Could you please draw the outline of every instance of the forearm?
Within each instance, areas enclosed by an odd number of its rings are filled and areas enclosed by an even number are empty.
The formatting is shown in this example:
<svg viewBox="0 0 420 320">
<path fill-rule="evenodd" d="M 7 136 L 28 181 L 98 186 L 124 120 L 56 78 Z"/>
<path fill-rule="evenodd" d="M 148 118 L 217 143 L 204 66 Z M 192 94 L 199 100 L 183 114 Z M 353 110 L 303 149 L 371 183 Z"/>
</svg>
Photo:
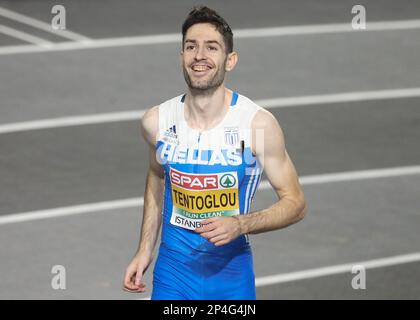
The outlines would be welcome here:
<svg viewBox="0 0 420 320">
<path fill-rule="evenodd" d="M 143 214 L 143 218 L 141 230 L 141 234 L 138 253 L 151 256 L 154 250 L 159 232 L 160 229 L 162 216 L 161 216 L 163 197 L 163 179 L 155 174 L 151 171 L 149 171 L 146 183 L 146 188 L 144 196 Z"/>
<path fill-rule="evenodd" d="M 249 214 L 238 216 L 237 217 L 240 223 L 241 234 L 255 234 L 279 229 L 284 228 L 297 222 L 303 218 L 306 212 L 306 206 L 304 198 L 298 199 L 289 199 L 284 197 L 269 208 Z"/>
</svg>

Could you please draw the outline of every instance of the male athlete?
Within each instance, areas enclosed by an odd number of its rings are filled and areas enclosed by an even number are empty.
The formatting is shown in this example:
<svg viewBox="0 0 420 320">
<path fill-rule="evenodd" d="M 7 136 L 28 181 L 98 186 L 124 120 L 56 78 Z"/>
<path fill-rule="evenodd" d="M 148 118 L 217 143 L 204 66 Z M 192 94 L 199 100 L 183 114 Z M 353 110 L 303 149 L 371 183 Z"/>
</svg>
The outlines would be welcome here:
<svg viewBox="0 0 420 320">
<path fill-rule="evenodd" d="M 206 7 L 197 7 L 190 12 L 182 27 L 182 48 L 180 56 L 184 75 L 188 88 L 187 92 L 150 109 L 144 115 L 141 122 L 142 133 L 150 148 L 149 167 L 144 198 L 144 214 L 138 251 L 125 272 L 124 289 L 131 292 L 145 292 L 143 275 L 153 259 L 153 253 L 161 225 L 162 229 L 161 243 L 154 271 L 152 299 L 256 299 L 255 280 L 251 250 L 247 235 L 284 228 L 301 220 L 306 213 L 306 205 L 294 166 L 286 151 L 283 133 L 276 119 L 268 112 L 246 97 L 226 88 L 224 84 L 225 73 L 234 69 L 238 59 L 237 53 L 233 51 L 233 34 L 227 22 L 214 11 Z M 280 200 L 267 209 L 250 213 L 250 206 L 260 181 L 263 167 L 268 180 L 278 195 Z"/>
</svg>

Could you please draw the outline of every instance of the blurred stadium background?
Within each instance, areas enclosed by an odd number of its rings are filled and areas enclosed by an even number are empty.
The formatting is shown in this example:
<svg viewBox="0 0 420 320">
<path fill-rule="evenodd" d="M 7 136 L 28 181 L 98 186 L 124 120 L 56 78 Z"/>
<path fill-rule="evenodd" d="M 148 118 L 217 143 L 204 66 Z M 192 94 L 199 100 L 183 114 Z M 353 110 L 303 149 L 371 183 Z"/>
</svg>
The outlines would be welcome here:
<svg viewBox="0 0 420 320">
<path fill-rule="evenodd" d="M 232 26 L 239 58 L 238 67 L 226 78 L 227 85 L 270 109 L 284 130 L 287 147 L 300 175 L 309 206 L 307 217 L 300 223 L 284 230 L 252 236 L 259 299 L 420 299 L 420 2 L 416 0 L 387 0 L 209 1 L 61 0 L 0 0 L 0 299 L 138 299 L 150 296 L 153 265 L 146 273 L 148 293 L 139 296 L 121 291 L 124 271 L 137 247 L 142 210 L 141 206 L 147 165 L 147 147 L 140 137 L 138 120 L 146 109 L 184 92 L 185 86 L 178 60 L 181 24 L 192 5 L 205 4 L 217 10 Z M 66 12 L 66 32 L 51 30 L 52 7 L 57 4 L 64 5 Z M 263 182 L 254 202 L 253 210 L 264 208 L 276 200 L 273 192 Z M 353 5 L 363 5 L 366 9 L 367 29 L 352 30 Z M 360 264 L 366 268 L 366 289 L 352 289 L 352 266 Z M 66 290 L 54 290 L 51 285 L 54 265 L 63 265 L 66 271 Z"/>
</svg>

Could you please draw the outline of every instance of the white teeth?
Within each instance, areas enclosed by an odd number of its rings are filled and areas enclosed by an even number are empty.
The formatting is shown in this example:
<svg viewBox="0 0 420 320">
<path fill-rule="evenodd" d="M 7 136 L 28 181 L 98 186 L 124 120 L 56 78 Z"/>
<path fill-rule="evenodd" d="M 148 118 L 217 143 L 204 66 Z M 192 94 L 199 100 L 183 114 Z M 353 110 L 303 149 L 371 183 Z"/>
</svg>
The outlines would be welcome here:
<svg viewBox="0 0 420 320">
<path fill-rule="evenodd" d="M 209 66 L 197 65 L 196 65 L 191 68 L 195 71 L 204 71 L 211 68 L 207 67 Z"/>
</svg>

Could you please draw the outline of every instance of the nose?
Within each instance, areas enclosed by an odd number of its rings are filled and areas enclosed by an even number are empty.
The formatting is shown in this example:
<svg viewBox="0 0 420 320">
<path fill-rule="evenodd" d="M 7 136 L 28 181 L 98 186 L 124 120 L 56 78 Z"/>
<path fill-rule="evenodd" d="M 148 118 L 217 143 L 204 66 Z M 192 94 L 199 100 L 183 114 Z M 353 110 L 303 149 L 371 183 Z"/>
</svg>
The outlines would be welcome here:
<svg viewBox="0 0 420 320">
<path fill-rule="evenodd" d="M 206 59 L 205 52 L 205 48 L 202 46 L 198 46 L 200 47 L 197 47 L 196 53 L 194 58 L 198 61 Z"/>
</svg>

